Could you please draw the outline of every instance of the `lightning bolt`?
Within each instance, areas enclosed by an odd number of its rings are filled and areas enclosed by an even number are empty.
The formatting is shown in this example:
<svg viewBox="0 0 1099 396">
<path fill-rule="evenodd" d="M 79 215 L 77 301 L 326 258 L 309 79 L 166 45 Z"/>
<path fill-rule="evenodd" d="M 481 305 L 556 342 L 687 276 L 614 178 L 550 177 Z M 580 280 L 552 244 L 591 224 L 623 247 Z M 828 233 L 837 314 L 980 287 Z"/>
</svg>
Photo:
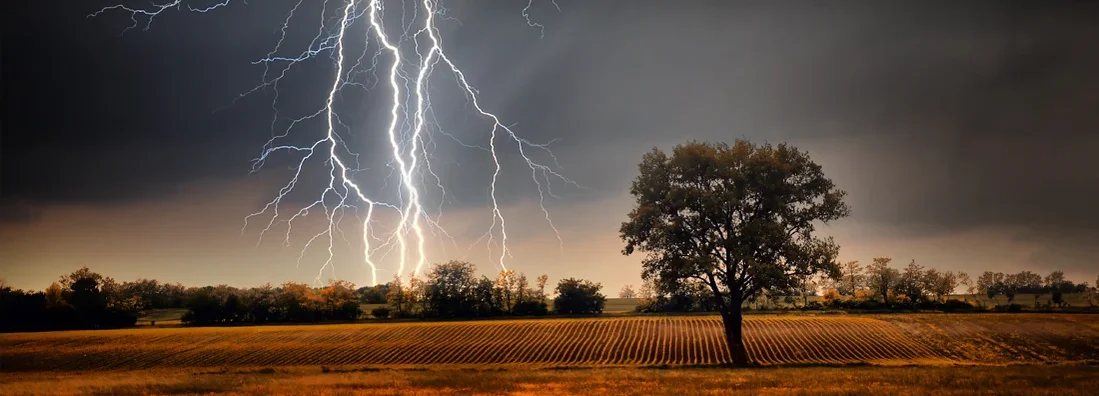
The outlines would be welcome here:
<svg viewBox="0 0 1099 396">
<path fill-rule="evenodd" d="M 385 3 L 381 0 L 350 0 L 339 2 L 337 27 L 327 25 L 330 0 L 323 1 L 322 19 L 316 35 L 305 49 L 287 55 L 283 49 L 293 20 L 305 0 L 299 0 L 286 15 L 275 47 L 254 64 L 264 66 L 261 82 L 232 101 L 269 89 L 273 92 L 271 134 L 260 155 L 253 160 L 250 173 L 260 171 L 274 153 L 285 152 L 298 155 L 289 181 L 261 209 L 244 217 L 243 234 L 254 217 L 268 216 L 257 243 L 276 226 L 285 224 L 284 245 L 290 245 L 295 222 L 313 212 L 321 212 L 327 225 L 307 239 L 298 256 L 299 265 L 313 244 L 326 243 L 327 255 L 314 281 L 319 283 L 325 271 L 331 270 L 334 278 L 337 236 L 349 242 L 340 224 L 350 210 L 361 223 L 363 261 L 369 273 L 370 284 L 377 284 L 380 261 L 397 251 L 396 275 L 421 273 L 428 260 L 428 234 L 456 243 L 455 239 L 440 223 L 447 194 L 441 178 L 429 161 L 439 137 L 446 137 L 462 147 L 484 150 L 495 168 L 488 177 L 490 226 L 467 250 L 484 241 L 490 253 L 496 245 L 500 251 L 493 264 L 506 271 L 505 259 L 512 257 L 508 244 L 507 224 L 498 197 L 500 174 L 505 168 L 500 152 L 511 145 L 528 169 L 539 194 L 538 205 L 563 250 L 563 241 L 545 205 L 546 196 L 556 197 L 551 188 L 553 180 L 584 188 L 555 170 L 561 168 L 548 143 L 540 144 L 525 140 L 497 116 L 481 107 L 478 92 L 445 50 L 437 21 L 454 20 L 436 0 L 402 1 L 400 29 L 388 30 L 385 23 Z M 336 105 L 342 91 L 350 87 L 372 90 L 383 80 L 377 76 L 383 57 L 389 60 L 384 80 L 391 95 L 385 133 L 391 157 L 387 163 L 400 181 L 395 187 L 399 202 L 392 203 L 372 198 L 356 177 L 359 155 L 349 147 L 341 132 L 355 130 L 341 121 Z M 335 68 L 324 103 L 313 112 L 291 120 L 286 128 L 277 132 L 279 83 L 296 65 L 324 54 L 330 57 Z M 438 127 L 431 102 L 430 83 L 436 67 L 449 72 L 476 114 L 490 122 L 487 146 L 464 141 Z M 128 14 L 131 23 L 122 33 L 135 28 L 150 29 L 154 19 L 171 10 L 205 13 L 231 6 L 234 0 L 226 0 L 203 6 L 186 5 L 181 0 L 139 8 L 120 5 L 107 6 L 88 15 L 93 18 L 112 11 Z M 283 204 L 307 175 L 304 169 L 312 160 L 325 164 L 327 183 L 315 201 L 290 212 L 281 211 Z M 304 125 L 323 118 L 324 129 L 310 144 L 303 145 L 286 143 Z M 356 23 L 362 23 L 367 35 L 362 38 L 363 52 L 357 57 L 347 55 L 348 42 L 357 39 L 349 34 Z M 425 211 L 429 176 L 440 196 L 436 215 Z M 532 0 L 520 11 L 528 26 L 537 27 L 544 37 L 545 27 L 529 18 Z M 528 155 L 531 150 L 543 151 L 553 160 L 554 166 L 541 164 Z M 380 225 L 379 211 L 393 211 L 397 223 L 387 228 Z M 371 42 L 377 43 L 374 54 L 367 60 Z M 358 81 L 369 74 L 374 82 Z"/>
</svg>

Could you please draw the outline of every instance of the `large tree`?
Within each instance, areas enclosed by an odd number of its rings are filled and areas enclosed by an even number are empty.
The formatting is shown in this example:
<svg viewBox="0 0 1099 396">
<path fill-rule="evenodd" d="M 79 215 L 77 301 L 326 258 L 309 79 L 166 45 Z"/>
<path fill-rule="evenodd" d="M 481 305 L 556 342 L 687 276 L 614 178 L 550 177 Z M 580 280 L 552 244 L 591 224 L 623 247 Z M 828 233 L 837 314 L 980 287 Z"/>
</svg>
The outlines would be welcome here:
<svg viewBox="0 0 1099 396">
<path fill-rule="evenodd" d="M 630 192 L 636 199 L 636 206 L 629 214 L 629 221 L 623 223 L 620 232 L 626 244 L 623 253 L 645 252 L 642 277 L 666 284 L 690 278 L 703 282 L 710 288 L 714 302 L 723 319 L 728 347 L 734 364 L 741 365 L 748 363 L 746 350 L 742 340 L 742 304 L 767 289 L 786 290 L 796 286 L 800 275 L 823 273 L 835 277 L 840 275 L 836 258 L 839 248 L 830 237 L 822 239 L 812 235 L 817 225 L 849 215 L 849 207 L 842 202 L 845 194 L 824 176 L 821 166 L 813 162 L 806 153 L 788 145 L 756 144 L 738 139 L 734 144 L 692 142 L 675 147 L 670 156 L 657 148 L 644 155 L 639 167 L 640 175 L 634 180 Z"/>
</svg>

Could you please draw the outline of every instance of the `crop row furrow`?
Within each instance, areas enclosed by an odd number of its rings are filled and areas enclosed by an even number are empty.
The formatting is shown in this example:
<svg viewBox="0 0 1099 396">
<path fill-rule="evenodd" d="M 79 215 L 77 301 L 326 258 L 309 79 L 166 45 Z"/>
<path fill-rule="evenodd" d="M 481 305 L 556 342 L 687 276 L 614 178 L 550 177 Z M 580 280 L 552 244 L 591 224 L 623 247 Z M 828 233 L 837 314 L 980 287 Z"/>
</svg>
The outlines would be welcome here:
<svg viewBox="0 0 1099 396">
<path fill-rule="evenodd" d="M 762 321 L 744 321 L 744 333 L 750 337 L 754 337 L 759 355 L 759 359 L 754 359 L 749 354 L 749 358 L 757 361 L 761 364 L 767 365 L 772 364 L 777 364 L 781 363 L 781 358 L 773 346 L 773 336 L 765 331 L 765 323 Z"/>
<path fill-rule="evenodd" d="M 799 363 L 819 362 L 826 359 L 826 355 L 817 350 L 816 345 L 808 337 L 801 336 L 787 337 L 787 339 L 798 352 Z M 784 320 L 783 325 L 788 329 L 798 335 L 805 334 L 801 331 L 800 326 L 802 321 L 798 320 Z"/>
<path fill-rule="evenodd" d="M 209 328 L 169 328 L 0 335 L 3 371 L 56 370 L 126 370 L 165 367 L 249 367 L 359 365 L 375 367 L 445 367 L 449 366 L 568 367 L 723 364 L 730 362 L 723 323 L 719 316 L 666 316 L 586 319 L 560 319 L 391 324 Z M 1099 359 L 1099 331 L 1089 323 L 1093 317 L 1044 317 L 984 315 L 972 316 L 899 315 L 810 317 L 750 315 L 743 320 L 743 341 L 750 360 L 766 365 L 805 363 L 837 364 L 863 362 L 880 364 L 957 362 L 1000 363 L 1015 361 L 1043 362 Z"/>
<path fill-rule="evenodd" d="M 798 343 L 797 337 L 792 337 L 790 326 L 785 319 L 771 322 L 779 329 L 775 329 L 775 334 L 787 353 L 787 363 L 802 363 L 811 362 L 809 354 L 806 349 Z"/>
<path fill-rule="evenodd" d="M 934 348 L 928 346 L 926 342 L 922 342 L 915 336 L 892 323 L 884 322 L 880 322 L 884 325 L 878 328 L 880 332 L 891 337 L 892 341 L 900 345 L 905 347 L 915 355 L 909 358 L 915 358 L 936 359 L 944 361 L 948 361 L 952 360 Z"/>
</svg>

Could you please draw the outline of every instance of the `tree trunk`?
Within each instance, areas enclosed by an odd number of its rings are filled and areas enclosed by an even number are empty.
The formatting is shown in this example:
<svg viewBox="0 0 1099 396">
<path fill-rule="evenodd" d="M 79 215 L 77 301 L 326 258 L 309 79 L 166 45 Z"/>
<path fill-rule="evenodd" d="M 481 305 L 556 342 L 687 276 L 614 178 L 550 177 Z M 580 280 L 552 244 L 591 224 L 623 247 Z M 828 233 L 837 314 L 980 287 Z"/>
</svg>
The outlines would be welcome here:
<svg viewBox="0 0 1099 396">
<path fill-rule="evenodd" d="M 721 312 L 728 349 L 734 366 L 746 366 L 749 364 L 746 348 L 743 341 L 741 306 L 737 305 L 733 307 L 729 307 L 729 312 Z"/>
</svg>

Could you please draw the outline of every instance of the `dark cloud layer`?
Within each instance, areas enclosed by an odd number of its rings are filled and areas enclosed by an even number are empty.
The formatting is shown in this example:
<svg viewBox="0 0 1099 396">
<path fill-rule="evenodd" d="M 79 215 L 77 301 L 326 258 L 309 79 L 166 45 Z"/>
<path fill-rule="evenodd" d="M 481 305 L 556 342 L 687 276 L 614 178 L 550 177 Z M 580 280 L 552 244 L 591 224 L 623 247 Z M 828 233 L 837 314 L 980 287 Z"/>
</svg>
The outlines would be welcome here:
<svg viewBox="0 0 1099 396">
<path fill-rule="evenodd" d="M 448 23 L 445 33 L 453 55 L 483 93 L 483 105 L 499 112 L 534 142 L 560 140 L 553 145 L 568 175 L 593 188 L 561 194 L 573 201 L 621 194 L 635 171 L 636 155 L 648 147 L 694 138 L 725 141 L 734 138 L 804 141 L 808 147 L 843 147 L 850 174 L 837 175 L 852 194 L 858 221 L 900 224 L 918 233 L 978 227 L 1024 227 L 1051 232 L 1070 228 L 1094 236 L 1099 226 L 1099 175 L 1093 155 L 1099 148 L 1099 50 L 1099 5 L 1095 2 L 668 2 L 560 2 L 560 13 L 542 1 L 532 17 L 546 26 L 545 38 L 524 23 L 515 5 L 466 2 L 451 4 L 451 14 L 463 23 Z M 119 15 L 87 20 L 92 3 L 54 5 L 39 1 L 5 6 L 4 81 L 3 193 L 7 198 L 0 220 L 34 220 L 32 207 L 57 203 L 97 204 L 152 199 L 186 183 L 244 178 L 269 132 L 271 91 L 214 113 L 258 82 L 262 68 L 249 64 L 272 48 L 282 16 L 294 2 L 239 5 L 205 15 L 175 13 L 160 17 L 150 31 L 117 35 L 129 21 Z M 440 169 L 455 197 L 479 205 L 485 194 L 489 163 L 480 152 L 440 141 Z M 303 66 L 281 90 L 284 117 L 301 116 L 316 108 L 328 65 L 320 62 Z M 488 134 L 450 84 L 440 78 L 435 87 L 446 99 L 434 103 L 439 119 L 454 135 L 476 141 Z M 506 199 L 530 198 L 534 190 L 518 157 L 507 153 Z M 370 98 L 349 96 L 347 105 L 371 108 L 358 121 L 369 126 L 383 110 Z M 367 149 L 362 158 L 373 169 L 363 175 L 377 180 L 388 172 Z M 315 32 L 310 24 L 291 37 L 299 45 Z M 362 147 L 376 147 L 376 134 L 355 142 Z"/>
<path fill-rule="evenodd" d="M 109 203 L 143 199 L 172 192 L 177 184 L 246 174 L 249 159 L 255 156 L 266 130 L 256 133 L 251 120 L 239 117 L 259 114 L 254 103 L 242 103 L 241 114 L 213 113 L 258 79 L 241 68 L 227 66 L 255 55 L 240 48 L 256 44 L 254 35 L 223 23 L 172 31 L 155 29 L 145 32 L 137 30 L 118 36 L 129 23 L 128 18 L 87 19 L 86 14 L 97 9 L 97 2 L 58 4 L 43 2 L 16 2 L 5 5 L 3 75 L 3 193 L 34 204 L 69 203 Z M 157 28 L 183 27 L 171 18 L 162 18 Z M 230 34 L 235 40 L 217 40 Z"/>
</svg>

